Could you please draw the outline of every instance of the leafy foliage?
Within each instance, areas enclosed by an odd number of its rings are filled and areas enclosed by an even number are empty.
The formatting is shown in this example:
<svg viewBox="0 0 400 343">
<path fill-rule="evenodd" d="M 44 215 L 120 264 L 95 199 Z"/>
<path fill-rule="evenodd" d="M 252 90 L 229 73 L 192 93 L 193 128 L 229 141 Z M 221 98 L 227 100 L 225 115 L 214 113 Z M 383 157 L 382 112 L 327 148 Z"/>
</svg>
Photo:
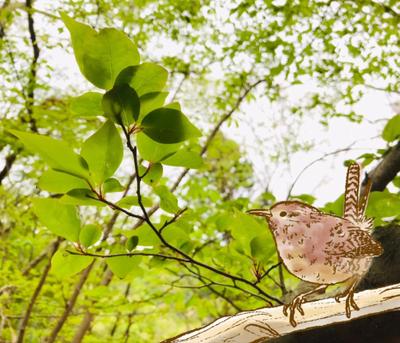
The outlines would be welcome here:
<svg viewBox="0 0 400 343">
<path fill-rule="evenodd" d="M 71 35 L 72 44 L 77 62 L 82 73 L 88 80 L 96 86 L 103 89 L 110 89 L 114 83 L 117 76 L 124 68 L 139 63 L 139 54 L 135 45 L 121 32 L 115 29 L 104 29 L 97 32 L 88 26 L 78 22 L 69 17 L 63 12 L 61 16 Z"/>
<path fill-rule="evenodd" d="M 24 9 L 5 4 L 1 17 L 0 31 L 2 91 L 0 98 L 4 111 L 1 130 L 0 147 L 6 162 L 5 177 L 1 170 L 0 203 L 3 214 L 0 227 L 2 268 L 0 299 L 4 340 L 11 341 L 19 332 L 21 314 L 32 304 L 33 311 L 25 331 L 25 340 L 42 341 L 63 317 L 57 340 L 71 341 L 79 331 L 89 343 L 107 340 L 151 342 L 166 338 L 224 315 L 278 303 L 282 297 L 281 275 L 288 290 L 296 289 L 297 281 L 284 271 L 272 267 L 278 262 L 274 243 L 264 221 L 243 214 L 248 208 L 269 206 L 281 197 L 259 180 L 260 168 L 252 165 L 239 138 L 221 129 L 224 123 L 241 125 L 252 121 L 253 99 L 264 99 L 279 115 L 265 109 L 268 137 L 258 144 L 255 151 L 263 158 L 263 175 L 279 174 L 296 151 L 313 149 L 313 143 L 302 144 L 295 129 L 308 119 L 329 126 L 332 117 L 341 117 L 362 123 L 362 115 L 356 111 L 356 103 L 376 79 L 384 91 L 394 94 L 399 91 L 397 57 L 399 52 L 397 4 L 386 0 L 385 6 L 372 2 L 305 2 L 281 4 L 256 1 L 217 3 L 206 1 L 166 1 L 131 1 L 111 1 L 64 2 L 61 20 L 54 17 L 56 2 L 45 10 L 27 10 L 41 26 L 35 39 L 26 40 L 24 35 L 2 34 L 23 27 Z M 387 191 L 372 193 L 367 214 L 375 218 L 375 225 L 384 225 L 399 218 L 399 182 L 395 178 Z M 381 150 L 368 152 L 357 158 L 366 166 L 381 160 L 398 142 L 400 125 L 397 114 L 383 127 Z M 50 53 L 64 47 L 62 22 L 68 30 L 78 68 L 94 90 L 67 68 L 60 68 Z M 315 85 L 299 101 L 286 92 L 310 81 Z M 326 211 L 341 215 L 344 199 L 340 198 L 324 207 Z M 320 203 L 317 195 L 308 193 L 291 197 L 310 203 Z M 90 331 L 80 332 L 84 318 L 90 318 Z M 29 53 L 40 45 L 40 58 L 35 61 Z M 36 300 L 31 296 L 44 279 Z M 66 312 L 65 303 L 72 304 L 71 312 Z M 51 264 L 49 275 L 45 273 L 49 260 Z M 120 30 L 106 26 L 124 27 L 125 33 Z M 70 302 L 76 292 L 80 297 Z"/>
</svg>

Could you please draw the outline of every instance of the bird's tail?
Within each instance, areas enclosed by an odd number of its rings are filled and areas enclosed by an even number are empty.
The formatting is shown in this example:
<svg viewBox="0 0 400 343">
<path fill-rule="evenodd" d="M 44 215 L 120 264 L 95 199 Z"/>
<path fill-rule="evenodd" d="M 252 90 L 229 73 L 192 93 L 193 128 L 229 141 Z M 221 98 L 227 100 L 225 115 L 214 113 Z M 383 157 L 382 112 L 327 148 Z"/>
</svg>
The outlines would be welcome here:
<svg viewBox="0 0 400 343">
<path fill-rule="evenodd" d="M 360 177 L 360 164 L 354 163 L 347 168 L 346 183 L 344 201 L 344 213 L 343 217 L 353 222 L 357 222 L 359 218 L 359 199 Z"/>
</svg>

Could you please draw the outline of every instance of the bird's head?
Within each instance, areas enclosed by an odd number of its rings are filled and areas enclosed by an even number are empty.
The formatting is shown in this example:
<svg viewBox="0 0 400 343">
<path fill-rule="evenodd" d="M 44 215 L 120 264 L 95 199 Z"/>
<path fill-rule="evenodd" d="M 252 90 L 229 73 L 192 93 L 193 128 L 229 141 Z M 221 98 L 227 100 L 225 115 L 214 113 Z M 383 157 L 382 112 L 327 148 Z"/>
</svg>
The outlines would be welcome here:
<svg viewBox="0 0 400 343">
<path fill-rule="evenodd" d="M 308 222 L 311 214 L 319 212 L 316 208 L 298 201 L 285 201 L 274 204 L 270 209 L 255 209 L 247 211 L 248 214 L 264 217 L 268 222 L 272 230 L 283 225 L 293 224 L 295 222 Z"/>
</svg>

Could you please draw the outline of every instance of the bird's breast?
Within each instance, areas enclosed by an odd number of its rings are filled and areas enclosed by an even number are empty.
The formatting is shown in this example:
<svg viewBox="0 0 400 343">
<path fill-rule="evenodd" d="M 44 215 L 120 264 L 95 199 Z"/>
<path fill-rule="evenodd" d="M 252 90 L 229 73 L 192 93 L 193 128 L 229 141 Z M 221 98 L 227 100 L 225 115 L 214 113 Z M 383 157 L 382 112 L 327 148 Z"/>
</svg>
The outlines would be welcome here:
<svg viewBox="0 0 400 343">
<path fill-rule="evenodd" d="M 338 224 L 338 218 L 329 216 L 325 221 L 311 219 L 301 223 L 289 222 L 282 226 L 274 232 L 278 251 L 280 256 L 289 272 L 298 277 L 306 281 L 323 284 L 328 284 L 341 282 L 347 279 L 352 275 L 348 268 L 342 268 L 338 265 L 336 266 L 328 263 L 328 257 L 325 251 L 325 245 L 331 238 L 331 228 Z"/>
</svg>

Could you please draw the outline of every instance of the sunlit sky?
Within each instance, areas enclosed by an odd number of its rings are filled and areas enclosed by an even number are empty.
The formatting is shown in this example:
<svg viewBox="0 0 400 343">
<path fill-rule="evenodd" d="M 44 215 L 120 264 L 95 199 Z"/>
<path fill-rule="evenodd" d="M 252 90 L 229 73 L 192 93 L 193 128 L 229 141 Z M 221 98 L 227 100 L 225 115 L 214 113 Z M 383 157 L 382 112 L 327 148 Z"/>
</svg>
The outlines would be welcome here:
<svg viewBox="0 0 400 343">
<path fill-rule="evenodd" d="M 362 124 L 353 123 L 344 118 L 336 118 L 330 119 L 328 129 L 312 118 L 305 118 L 300 128 L 298 139 L 302 141 L 313 141 L 318 144 L 308 152 L 301 151 L 291 155 L 289 167 L 285 165 L 277 170 L 268 181 L 265 177 L 263 169 L 264 164 L 262 151 L 269 151 L 268 143 L 261 145 L 255 141 L 255 137 L 264 137 L 263 141 L 268 142 L 269 132 L 273 129 L 268 118 L 269 111 L 273 111 L 261 100 L 254 104 L 243 106 L 240 127 L 223 128 L 226 135 L 242 142 L 247 152 L 247 156 L 254 164 L 257 176 L 263 186 L 268 183 L 273 194 L 280 200 L 286 199 L 289 188 L 299 173 L 312 162 L 328 154 L 351 146 L 350 150 L 330 156 L 314 164 L 305 171 L 297 182 L 292 192 L 293 195 L 312 194 L 316 196 L 318 205 L 334 200 L 343 192 L 346 172 L 343 162 L 348 159 L 355 159 L 365 153 L 376 152 L 377 149 L 385 148 L 386 144 L 379 136 L 385 124 L 384 118 L 389 118 L 393 116 L 392 101 L 386 94 L 380 91 L 370 90 L 357 105 L 357 112 L 364 114 L 365 118 Z M 306 84 L 291 90 L 290 97 L 300 97 L 313 86 Z M 371 163 L 365 171 L 369 171 L 376 163 Z"/>
<path fill-rule="evenodd" d="M 386 144 L 379 136 L 385 123 L 382 119 L 391 117 L 394 111 L 391 105 L 396 99 L 390 97 L 382 91 L 368 90 L 356 107 L 357 112 L 363 114 L 365 119 L 361 124 L 353 123 L 343 118 L 330 119 L 328 129 L 318 122 L 318 118 L 304 117 L 300 126 L 289 127 L 284 124 L 273 127 L 273 122 L 279 118 L 279 107 L 270 105 L 261 95 L 253 102 L 242 105 L 240 113 L 234 113 L 239 125 L 223 126 L 222 130 L 226 136 L 240 143 L 247 159 L 253 164 L 257 181 L 253 197 L 257 196 L 268 186 L 270 191 L 280 200 L 284 200 L 292 183 L 303 168 L 322 156 L 351 146 L 350 150 L 328 157 L 314 164 L 304 172 L 293 189 L 292 194 L 297 195 L 305 193 L 316 195 L 318 206 L 335 199 L 343 192 L 346 171 L 343 162 L 347 159 L 354 159 L 366 152 L 374 152 L 378 149 L 385 148 Z M 66 51 L 58 46 L 45 52 L 54 70 L 52 78 L 55 88 L 63 89 L 66 83 L 65 76 L 70 80 L 74 80 L 75 90 L 85 91 L 91 88 L 90 84 L 81 76 L 71 50 Z M 274 145 L 269 143 L 273 136 L 276 143 L 276 137 L 290 129 L 295 129 L 297 142 L 314 142 L 315 146 L 310 151 L 304 152 L 298 152 L 291 155 L 289 165 L 284 164 L 280 166 L 271 174 L 265 173 L 265 168 L 268 164 L 267 156 L 273 152 Z M 315 86 L 311 81 L 301 85 L 297 85 L 286 90 L 286 98 L 295 101 L 300 100 L 307 92 L 312 91 Z M 56 27 L 48 27 L 42 15 L 36 14 L 37 31 L 47 32 L 54 40 L 58 37 L 67 38 L 67 32 L 59 33 Z M 154 46 L 172 55 L 177 53 L 176 46 L 169 46 L 162 43 Z M 51 7 L 56 7 L 54 2 L 44 1 L 38 1 L 36 7 L 47 11 Z M 190 109 L 186 109 L 186 113 L 190 117 Z M 367 166 L 367 171 L 371 169 L 374 165 Z M 218 78 L 218 70 L 213 77 Z"/>
</svg>

